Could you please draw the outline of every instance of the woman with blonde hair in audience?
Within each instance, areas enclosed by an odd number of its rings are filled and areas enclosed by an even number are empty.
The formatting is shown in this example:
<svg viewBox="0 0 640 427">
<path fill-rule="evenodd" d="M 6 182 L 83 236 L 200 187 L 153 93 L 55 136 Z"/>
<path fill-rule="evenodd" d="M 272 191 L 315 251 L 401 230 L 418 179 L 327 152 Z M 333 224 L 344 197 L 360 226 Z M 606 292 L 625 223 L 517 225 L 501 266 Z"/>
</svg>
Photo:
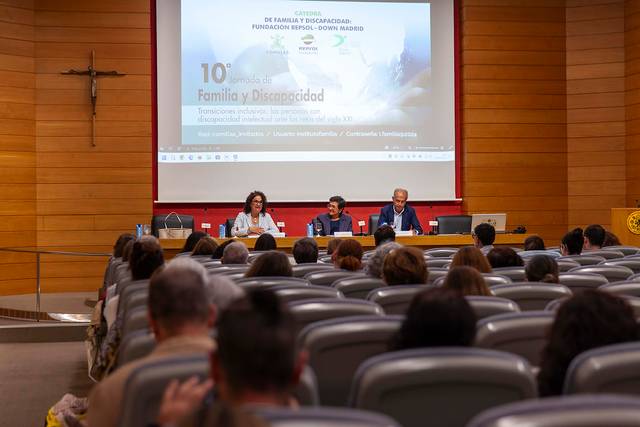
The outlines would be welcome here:
<svg viewBox="0 0 640 427">
<path fill-rule="evenodd" d="M 445 279 L 443 285 L 444 288 L 451 289 L 460 293 L 465 296 L 475 295 L 478 296 L 491 296 L 492 294 L 483 277 L 475 268 L 467 266 L 459 266 L 457 267 L 451 267 Z"/>
<path fill-rule="evenodd" d="M 527 281 L 534 282 L 559 283 L 559 270 L 558 265 L 554 258 L 546 255 L 536 255 L 530 259 L 525 268 L 525 273 Z"/>
<path fill-rule="evenodd" d="M 211 257 L 219 245 L 217 241 L 209 236 L 207 236 L 200 239 L 193 249 L 191 256 L 206 256 Z"/>
<path fill-rule="evenodd" d="M 387 285 L 426 284 L 428 276 L 427 267 L 422 250 L 412 247 L 402 247 L 395 249 L 388 253 L 384 259 L 382 273 L 383 279 Z"/>
<path fill-rule="evenodd" d="M 342 241 L 338 246 L 332 256 L 334 259 L 334 264 L 337 268 L 350 271 L 359 271 L 362 267 L 362 262 L 363 250 L 361 244 L 356 240 L 348 239 Z"/>
<path fill-rule="evenodd" d="M 459 249 L 453 258 L 450 267 L 465 266 L 473 267 L 481 273 L 488 273 L 492 272 L 492 268 L 484 254 L 477 248 L 472 246 L 468 246 Z"/>
</svg>

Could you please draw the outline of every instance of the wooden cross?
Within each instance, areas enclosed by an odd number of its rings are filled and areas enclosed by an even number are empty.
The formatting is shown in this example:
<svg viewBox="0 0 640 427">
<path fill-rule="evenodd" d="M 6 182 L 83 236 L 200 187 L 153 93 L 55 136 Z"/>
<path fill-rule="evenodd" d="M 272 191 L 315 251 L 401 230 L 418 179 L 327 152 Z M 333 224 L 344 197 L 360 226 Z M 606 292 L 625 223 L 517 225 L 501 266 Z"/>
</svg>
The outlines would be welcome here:
<svg viewBox="0 0 640 427">
<path fill-rule="evenodd" d="M 90 99 L 92 106 L 92 146 L 96 147 L 95 138 L 96 116 L 97 92 L 97 78 L 101 76 L 114 76 L 118 77 L 127 75 L 116 71 L 99 71 L 95 69 L 95 51 L 91 50 L 91 62 L 86 71 L 82 70 L 77 70 L 71 69 L 65 72 L 61 72 L 61 74 L 68 75 L 86 75 L 90 77 Z"/>
</svg>

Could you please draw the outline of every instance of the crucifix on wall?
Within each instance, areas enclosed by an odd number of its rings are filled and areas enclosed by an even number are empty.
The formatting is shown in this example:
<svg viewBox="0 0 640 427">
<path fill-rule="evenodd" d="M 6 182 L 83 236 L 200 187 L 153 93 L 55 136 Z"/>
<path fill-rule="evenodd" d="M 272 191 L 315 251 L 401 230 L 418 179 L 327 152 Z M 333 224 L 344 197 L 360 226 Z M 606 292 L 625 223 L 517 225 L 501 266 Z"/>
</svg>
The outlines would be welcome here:
<svg viewBox="0 0 640 427">
<path fill-rule="evenodd" d="M 116 71 L 100 71 L 95 69 L 95 51 L 91 50 L 91 63 L 86 70 L 79 70 L 71 69 L 65 72 L 61 72 L 61 74 L 68 75 L 86 75 L 90 77 L 90 99 L 92 106 L 92 126 L 91 143 L 94 148 L 96 146 L 95 139 L 96 117 L 97 91 L 97 78 L 103 76 L 114 76 L 118 77 L 127 75 Z"/>
</svg>

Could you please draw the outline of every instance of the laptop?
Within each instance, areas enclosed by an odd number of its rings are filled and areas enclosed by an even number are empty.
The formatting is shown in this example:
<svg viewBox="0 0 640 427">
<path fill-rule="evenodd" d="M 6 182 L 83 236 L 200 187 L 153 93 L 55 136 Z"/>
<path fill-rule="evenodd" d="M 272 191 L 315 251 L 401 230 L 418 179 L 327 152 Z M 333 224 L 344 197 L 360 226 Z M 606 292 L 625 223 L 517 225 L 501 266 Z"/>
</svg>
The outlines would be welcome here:
<svg viewBox="0 0 640 427">
<path fill-rule="evenodd" d="M 472 214 L 471 230 L 475 229 L 476 226 L 482 223 L 488 223 L 494 227 L 497 233 L 506 233 L 506 213 L 496 213 L 494 214 Z"/>
</svg>

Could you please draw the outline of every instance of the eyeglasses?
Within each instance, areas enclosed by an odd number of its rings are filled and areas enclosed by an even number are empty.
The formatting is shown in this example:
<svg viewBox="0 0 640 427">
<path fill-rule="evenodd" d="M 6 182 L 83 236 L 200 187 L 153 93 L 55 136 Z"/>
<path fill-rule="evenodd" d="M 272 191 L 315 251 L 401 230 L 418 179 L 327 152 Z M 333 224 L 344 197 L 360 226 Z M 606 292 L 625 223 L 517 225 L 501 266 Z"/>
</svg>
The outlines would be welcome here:
<svg viewBox="0 0 640 427">
<path fill-rule="evenodd" d="M 253 205 L 254 204 L 261 205 L 263 204 L 263 201 L 261 200 L 252 200 Z"/>
<path fill-rule="evenodd" d="M 331 209 L 330 208 L 338 209 L 338 205 L 336 204 L 329 203 L 327 204 L 327 208 Z"/>
</svg>

